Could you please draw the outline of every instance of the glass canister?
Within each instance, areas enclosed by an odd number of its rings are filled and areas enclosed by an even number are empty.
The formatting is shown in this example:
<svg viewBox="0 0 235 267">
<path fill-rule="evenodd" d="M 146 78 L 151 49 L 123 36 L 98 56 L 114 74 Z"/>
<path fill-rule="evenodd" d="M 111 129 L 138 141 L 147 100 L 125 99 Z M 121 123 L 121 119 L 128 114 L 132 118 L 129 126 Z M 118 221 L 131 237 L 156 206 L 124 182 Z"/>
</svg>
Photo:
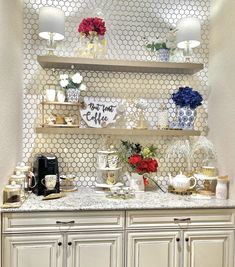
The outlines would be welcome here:
<svg viewBox="0 0 235 267">
<path fill-rule="evenodd" d="M 60 176 L 60 190 L 63 192 L 72 192 L 77 190 L 78 189 L 76 183 L 76 176 L 72 174 L 66 174 L 68 175 L 64 175 Z"/>
<path fill-rule="evenodd" d="M 19 174 L 21 175 L 12 175 L 9 179 L 9 181 L 10 185 L 13 181 L 16 185 L 20 185 L 21 189 L 21 194 L 20 192 L 21 200 L 24 201 L 26 197 L 25 190 L 26 176 L 23 174 Z"/>
<path fill-rule="evenodd" d="M 25 176 L 25 183 L 24 188 L 26 194 L 29 190 L 29 188 L 32 182 L 31 179 L 32 179 L 31 175 L 32 173 L 30 171 L 31 167 L 26 165 L 22 162 L 21 163 L 17 163 L 19 164 L 15 167 L 15 172 L 16 176 L 23 175 Z"/>
<path fill-rule="evenodd" d="M 22 204 L 21 199 L 21 186 L 19 184 L 15 184 L 15 182 L 11 182 L 11 184 L 10 185 L 6 185 L 3 191 L 3 207 L 18 207 Z"/>
<path fill-rule="evenodd" d="M 159 110 L 158 109 L 157 120 L 157 129 L 162 129 L 160 130 L 167 129 L 169 127 L 168 124 L 168 112 L 167 108 L 165 108 L 162 104 Z"/>
</svg>

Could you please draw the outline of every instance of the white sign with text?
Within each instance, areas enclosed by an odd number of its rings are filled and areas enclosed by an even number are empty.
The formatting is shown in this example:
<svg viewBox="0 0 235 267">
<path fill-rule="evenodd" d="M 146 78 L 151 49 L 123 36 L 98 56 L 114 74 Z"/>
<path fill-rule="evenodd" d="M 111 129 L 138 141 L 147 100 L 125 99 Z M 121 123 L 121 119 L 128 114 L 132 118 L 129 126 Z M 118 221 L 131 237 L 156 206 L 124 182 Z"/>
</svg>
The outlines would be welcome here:
<svg viewBox="0 0 235 267">
<path fill-rule="evenodd" d="M 97 101 L 93 99 L 89 98 L 84 98 L 85 108 L 86 109 L 80 109 L 80 111 L 81 117 L 89 127 L 97 128 L 101 128 L 105 127 L 109 124 L 115 122 L 116 110 L 116 105 L 111 103 L 112 102 Z"/>
</svg>

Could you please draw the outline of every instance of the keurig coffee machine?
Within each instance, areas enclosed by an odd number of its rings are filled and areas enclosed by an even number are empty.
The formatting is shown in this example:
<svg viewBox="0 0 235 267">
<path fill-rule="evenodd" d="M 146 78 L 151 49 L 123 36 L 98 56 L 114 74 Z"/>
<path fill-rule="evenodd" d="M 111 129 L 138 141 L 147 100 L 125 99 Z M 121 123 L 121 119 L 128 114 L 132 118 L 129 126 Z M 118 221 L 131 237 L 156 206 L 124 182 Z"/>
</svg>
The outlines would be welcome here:
<svg viewBox="0 0 235 267">
<path fill-rule="evenodd" d="M 37 195 L 47 195 L 51 193 L 59 193 L 60 191 L 59 177 L 58 160 L 56 156 L 52 155 L 45 154 L 43 155 L 38 155 L 35 159 L 33 167 L 33 171 L 35 178 L 32 185 L 32 191 Z M 53 181 L 52 179 L 54 179 L 54 183 Z"/>
</svg>

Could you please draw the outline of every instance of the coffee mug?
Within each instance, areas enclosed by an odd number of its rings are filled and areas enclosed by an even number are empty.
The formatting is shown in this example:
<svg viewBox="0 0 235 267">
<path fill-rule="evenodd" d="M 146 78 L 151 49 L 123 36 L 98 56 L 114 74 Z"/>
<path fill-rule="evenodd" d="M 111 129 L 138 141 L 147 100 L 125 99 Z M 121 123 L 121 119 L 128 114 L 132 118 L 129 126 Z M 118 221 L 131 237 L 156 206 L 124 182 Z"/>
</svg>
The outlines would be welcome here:
<svg viewBox="0 0 235 267">
<path fill-rule="evenodd" d="M 74 118 L 70 116 L 68 117 L 66 117 L 64 118 L 67 125 L 73 125 L 74 123 Z"/>
<path fill-rule="evenodd" d="M 105 167 L 106 169 L 107 161 L 107 155 L 105 154 L 98 154 L 97 161 L 98 168 L 104 169 Z"/>
<path fill-rule="evenodd" d="M 108 154 L 108 158 L 107 161 L 108 159 L 108 164 L 110 168 L 117 168 L 119 157 L 118 159 L 118 155 L 114 154 L 110 154 L 109 156 Z"/>
<path fill-rule="evenodd" d="M 42 179 L 41 183 L 49 190 L 53 190 L 55 188 L 57 179 L 57 175 L 46 175 L 45 178 Z"/>
</svg>

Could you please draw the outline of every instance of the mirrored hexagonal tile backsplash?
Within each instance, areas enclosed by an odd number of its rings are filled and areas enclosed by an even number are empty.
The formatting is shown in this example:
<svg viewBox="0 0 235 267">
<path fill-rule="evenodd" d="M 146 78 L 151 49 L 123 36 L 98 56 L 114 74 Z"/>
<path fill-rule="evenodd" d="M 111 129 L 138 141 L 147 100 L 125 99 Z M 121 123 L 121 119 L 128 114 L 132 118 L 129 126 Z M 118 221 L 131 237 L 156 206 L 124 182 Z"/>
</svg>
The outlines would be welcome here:
<svg viewBox="0 0 235 267">
<path fill-rule="evenodd" d="M 77 28 L 83 17 L 100 16 L 105 20 L 107 28 L 107 59 L 145 60 L 154 61 L 157 57 L 146 49 L 146 40 L 153 40 L 158 36 L 163 39 L 170 28 L 175 28 L 178 20 L 184 17 L 196 17 L 200 19 L 202 28 L 201 45 L 194 49 L 193 62 L 204 64 L 204 69 L 196 74 L 192 75 L 175 74 L 112 72 L 79 70 L 87 87 L 87 91 L 82 93 L 82 97 L 91 97 L 116 103 L 120 103 L 124 99 L 128 102 L 132 103 L 134 99 L 144 98 L 149 104 L 145 114 L 149 121 L 152 128 L 156 128 L 158 110 L 162 103 L 168 109 L 170 120 L 174 119 L 176 109 L 169 96 L 180 86 L 188 85 L 201 93 L 204 99 L 203 105 L 197 109 L 197 117 L 195 129 L 207 134 L 207 100 L 209 91 L 207 74 L 208 70 L 209 18 L 209 1 L 203 0 L 194 1 L 146 0 L 125 1 L 115 0 L 69 0 L 65 1 L 29 0 L 24 0 L 24 62 L 23 121 L 23 161 L 31 164 L 35 155 L 41 153 L 53 153 L 58 157 L 61 173 L 76 173 L 78 185 L 85 186 L 92 186 L 96 179 L 96 154 L 100 146 L 103 137 L 98 135 L 60 134 L 35 134 L 35 127 L 40 125 L 42 108 L 40 104 L 46 83 L 55 83 L 59 89 L 59 75 L 63 73 L 74 74 L 75 70 L 60 70 L 44 69 L 37 63 L 37 55 L 46 55 L 46 41 L 39 38 L 38 33 L 39 8 L 47 5 L 61 8 L 65 13 L 66 18 L 65 29 L 65 40 L 58 42 L 56 50 L 57 56 L 76 56 L 79 39 Z M 164 178 L 169 172 L 175 173 L 188 167 L 185 158 L 176 157 L 166 158 L 167 147 L 175 140 L 180 138 L 166 137 L 137 137 L 131 138 L 127 136 L 122 138 L 145 144 L 154 144 L 158 149 L 158 155 L 159 167 L 157 175 Z M 194 158 L 193 169 L 201 165 L 202 156 L 199 152 Z M 170 61 L 183 61 L 182 53 L 178 50 Z M 118 147 L 120 143 L 120 137 L 111 137 L 111 141 Z M 189 142 L 193 142 L 195 138 L 190 138 Z"/>
</svg>

